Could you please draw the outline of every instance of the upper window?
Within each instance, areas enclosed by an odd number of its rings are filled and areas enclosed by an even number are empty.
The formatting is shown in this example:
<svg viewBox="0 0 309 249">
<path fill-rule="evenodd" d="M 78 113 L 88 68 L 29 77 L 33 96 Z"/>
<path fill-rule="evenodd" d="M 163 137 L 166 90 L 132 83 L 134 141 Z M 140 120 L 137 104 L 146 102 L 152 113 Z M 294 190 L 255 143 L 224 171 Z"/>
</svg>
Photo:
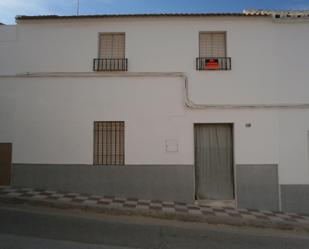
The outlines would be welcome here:
<svg viewBox="0 0 309 249">
<path fill-rule="evenodd" d="M 99 45 L 98 58 L 94 59 L 93 68 L 94 71 L 127 71 L 127 67 L 128 63 L 125 57 L 125 33 L 101 33 L 99 36 Z"/>
<path fill-rule="evenodd" d="M 199 56 L 196 60 L 196 70 L 231 70 L 231 59 L 228 57 L 226 57 L 226 32 L 199 32 Z"/>
<path fill-rule="evenodd" d="M 100 36 L 99 57 L 100 58 L 114 59 L 121 58 L 125 58 L 125 34 L 123 33 L 101 33 Z"/>
<path fill-rule="evenodd" d="M 201 32 L 199 36 L 199 57 L 226 57 L 226 32 Z"/>
</svg>

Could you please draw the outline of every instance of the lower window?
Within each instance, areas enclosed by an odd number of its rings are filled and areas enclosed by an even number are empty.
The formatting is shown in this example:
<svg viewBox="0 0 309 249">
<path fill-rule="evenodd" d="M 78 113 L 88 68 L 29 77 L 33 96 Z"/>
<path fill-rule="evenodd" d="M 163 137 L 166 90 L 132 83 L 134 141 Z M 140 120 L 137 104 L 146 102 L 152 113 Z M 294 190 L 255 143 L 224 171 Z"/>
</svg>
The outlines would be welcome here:
<svg viewBox="0 0 309 249">
<path fill-rule="evenodd" d="M 124 165 L 124 122 L 120 121 L 95 121 L 94 124 L 94 165 Z"/>
</svg>

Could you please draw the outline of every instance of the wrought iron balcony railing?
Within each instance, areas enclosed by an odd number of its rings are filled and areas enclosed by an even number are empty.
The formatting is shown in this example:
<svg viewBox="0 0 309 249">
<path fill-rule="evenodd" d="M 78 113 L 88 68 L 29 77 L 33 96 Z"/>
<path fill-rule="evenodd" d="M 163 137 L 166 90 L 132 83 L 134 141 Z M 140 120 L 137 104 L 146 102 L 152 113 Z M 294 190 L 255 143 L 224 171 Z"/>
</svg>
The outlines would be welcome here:
<svg viewBox="0 0 309 249">
<path fill-rule="evenodd" d="M 126 58 L 95 58 L 93 61 L 93 71 L 127 71 L 128 69 L 128 59 Z"/>
<path fill-rule="evenodd" d="M 231 70 L 231 58 L 229 57 L 200 57 L 196 58 L 196 70 Z"/>
</svg>

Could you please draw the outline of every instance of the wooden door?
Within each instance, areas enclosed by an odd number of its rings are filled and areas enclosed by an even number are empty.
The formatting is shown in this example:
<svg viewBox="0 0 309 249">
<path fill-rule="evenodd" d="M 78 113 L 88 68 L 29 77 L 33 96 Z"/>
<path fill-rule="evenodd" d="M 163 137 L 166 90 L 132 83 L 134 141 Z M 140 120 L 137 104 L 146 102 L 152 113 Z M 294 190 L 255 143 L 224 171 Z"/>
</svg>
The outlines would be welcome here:
<svg viewBox="0 0 309 249">
<path fill-rule="evenodd" d="M 10 185 L 11 172 L 11 168 L 12 150 L 12 144 L 10 143 L 0 143 L 0 185 Z"/>
<path fill-rule="evenodd" d="M 196 195 L 197 199 L 224 200 L 230 200 L 234 198 L 233 163 L 233 147 L 232 124 L 195 124 L 195 166 L 196 188 Z"/>
</svg>

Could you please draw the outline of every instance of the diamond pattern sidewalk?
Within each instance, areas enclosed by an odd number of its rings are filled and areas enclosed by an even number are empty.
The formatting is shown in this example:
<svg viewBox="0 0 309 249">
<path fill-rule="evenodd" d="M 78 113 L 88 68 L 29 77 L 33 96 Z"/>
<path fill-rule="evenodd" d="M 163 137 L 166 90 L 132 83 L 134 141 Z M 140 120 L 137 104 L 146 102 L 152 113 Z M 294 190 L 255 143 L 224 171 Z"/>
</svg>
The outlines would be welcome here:
<svg viewBox="0 0 309 249">
<path fill-rule="evenodd" d="M 161 214 L 189 215 L 197 217 L 220 217 L 244 219 L 254 221 L 266 221 L 285 224 L 300 224 L 309 225 L 309 216 L 295 213 L 287 213 L 276 211 L 266 211 L 247 209 L 237 209 L 230 207 L 215 207 L 204 205 L 162 201 L 150 200 L 142 200 L 134 198 L 121 198 L 110 196 L 89 195 L 57 191 L 35 189 L 29 188 L 14 188 L 5 186 L 5 187 L 0 186 L 0 197 L 25 200 L 36 200 L 48 203 L 69 204 L 73 204 L 82 207 L 107 208 L 111 208 L 115 210 L 144 211 L 155 212 Z"/>
</svg>

